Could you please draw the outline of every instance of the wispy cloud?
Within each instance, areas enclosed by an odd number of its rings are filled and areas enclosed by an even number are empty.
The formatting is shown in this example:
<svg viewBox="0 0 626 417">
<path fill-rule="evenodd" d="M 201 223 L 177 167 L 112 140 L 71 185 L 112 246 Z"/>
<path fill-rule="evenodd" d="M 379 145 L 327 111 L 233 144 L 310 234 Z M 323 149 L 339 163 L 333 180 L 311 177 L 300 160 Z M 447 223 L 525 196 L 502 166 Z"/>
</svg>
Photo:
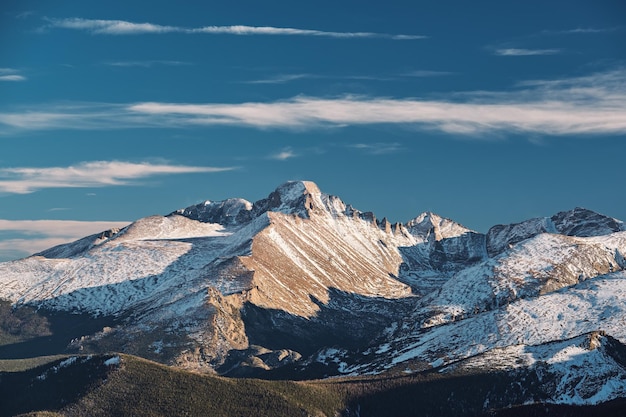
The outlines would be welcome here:
<svg viewBox="0 0 626 417">
<path fill-rule="evenodd" d="M 0 136 L 18 130 L 76 129 L 88 130 L 93 129 L 118 129 L 138 127 L 159 127 L 163 125 L 159 121 L 144 117 L 138 114 L 130 114 L 127 110 L 127 105 L 104 103 L 87 103 L 77 102 L 71 103 L 65 102 L 61 104 L 48 104 L 36 107 L 31 107 L 21 112 L 15 105 L 13 111 L 7 112 L 0 111 L 0 125 L 9 129 L 0 129 Z"/>
<path fill-rule="evenodd" d="M 620 30 L 624 28 L 623 26 L 614 26 L 616 27 L 598 28 L 591 28 L 593 27 L 581 28 L 582 27 L 572 29 L 560 30 L 544 30 L 539 33 L 542 35 L 564 35 L 587 34 L 597 34 L 614 32 Z"/>
<path fill-rule="evenodd" d="M 0 193 L 25 194 L 48 188 L 83 188 L 132 185 L 137 180 L 159 175 L 187 174 L 192 173 L 211 173 L 232 170 L 232 167 L 206 167 L 163 164 L 137 163 L 118 161 L 91 161 L 65 167 L 46 167 L 42 168 L 34 167 L 0 168 Z"/>
<path fill-rule="evenodd" d="M 10 220 L 0 219 L 0 233 L 9 233 L 15 237 L 0 239 L 0 262 L 30 255 L 60 244 L 67 243 L 89 235 L 101 232 L 113 228 L 121 228 L 127 226 L 130 222 L 108 221 L 84 221 L 62 220 Z"/>
<path fill-rule="evenodd" d="M 251 36 L 252 35 L 287 36 L 307 36 L 341 38 L 386 38 L 396 40 L 413 40 L 426 38 L 426 36 L 418 35 L 394 34 L 367 32 L 341 32 L 279 27 L 235 25 L 229 26 L 207 26 L 195 28 L 154 24 L 155 23 L 140 23 L 118 20 L 103 20 L 76 18 L 67 18 L 63 19 L 47 19 L 48 24 L 41 29 L 59 28 L 85 31 L 93 34 L 106 35 L 164 34 L 169 33 L 202 34 Z"/>
<path fill-rule="evenodd" d="M 280 160 L 282 161 L 296 157 L 300 156 L 299 155 L 293 151 L 293 149 L 289 147 L 282 149 L 281 151 L 274 154 L 270 155 L 270 159 Z"/>
<path fill-rule="evenodd" d="M 49 18 L 45 19 L 49 22 L 41 29 L 58 28 L 86 31 L 93 34 L 116 35 L 151 34 L 157 34 L 177 32 L 185 32 L 184 28 L 147 23 L 137 23 L 119 20 L 84 19 L 82 18 L 65 18 L 61 19 Z"/>
<path fill-rule="evenodd" d="M 19 75 L 19 70 L 11 68 L 0 68 L 0 81 L 7 81 L 11 82 L 22 81 L 26 80 L 26 77 L 20 74 Z"/>
<path fill-rule="evenodd" d="M 494 52 L 495 55 L 504 56 L 526 56 L 549 55 L 555 55 L 563 52 L 559 49 L 534 49 L 512 48 L 505 48 L 501 49 L 496 49 Z"/>
<path fill-rule="evenodd" d="M 15 75 L 0 75 L 0 81 L 14 81 L 12 82 L 19 81 L 23 81 L 27 78 L 21 75 L 13 74 Z"/>
<path fill-rule="evenodd" d="M 362 151 L 368 153 L 372 155 L 381 155 L 395 153 L 402 151 L 404 149 L 400 143 L 394 142 L 378 142 L 376 143 L 361 143 L 350 145 L 348 147 Z"/>
<path fill-rule="evenodd" d="M 331 99 L 299 97 L 288 100 L 268 103 L 206 104 L 140 103 L 129 107 L 131 111 L 178 120 L 185 119 L 190 124 L 250 126 L 260 128 L 290 128 L 301 129 L 323 126 L 338 126 L 376 124 L 399 124 L 410 125 L 457 134 L 475 135 L 482 133 L 509 131 L 555 135 L 588 134 L 623 134 L 626 129 L 626 73 L 621 70 L 591 76 L 534 83 L 518 90 L 506 92 L 485 92 L 467 93 L 460 98 L 451 96 L 449 100 L 428 100 L 377 98 L 347 96 Z"/>
<path fill-rule="evenodd" d="M 248 84 L 282 84 L 298 80 L 304 79 L 321 78 L 321 76 L 317 76 L 313 74 L 281 74 L 262 79 L 247 81 L 242 82 Z"/>
<path fill-rule="evenodd" d="M 35 12 L 33 11 L 27 10 L 29 11 L 24 11 L 16 13 L 15 16 L 16 19 L 25 19 L 35 14 Z"/>
<path fill-rule="evenodd" d="M 32 109 L 28 111 L 0 112 L 0 124 L 14 131 L 40 129 L 112 129 L 124 127 L 145 127 L 196 128 L 206 126 L 228 126 L 264 129 L 288 129 L 303 130 L 324 127 L 337 127 L 378 124 L 394 124 L 441 131 L 458 135 L 473 135 L 504 132 L 532 133 L 554 135 L 605 134 L 626 134 L 626 69 L 619 69 L 587 76 L 552 80 L 532 80 L 516 85 L 512 90 L 487 92 L 483 91 L 453 94 L 435 99 L 398 98 L 355 96 L 344 96 L 329 98 L 300 96 L 272 102 L 216 103 L 201 104 L 148 102 L 113 105 L 86 105 L 73 107 Z"/>
<path fill-rule="evenodd" d="M 339 80 L 358 80 L 381 81 L 395 81 L 404 78 L 420 78 L 445 76 L 453 74 L 452 72 L 423 70 L 416 70 L 397 74 L 373 76 L 375 75 L 337 75 L 304 73 L 282 74 L 275 75 L 260 79 L 242 82 L 246 84 L 281 84 L 306 79 Z"/>
<path fill-rule="evenodd" d="M 390 81 L 397 80 L 399 76 L 383 76 L 361 75 L 337 75 L 301 73 L 295 74 L 279 74 L 256 80 L 244 81 L 241 83 L 250 84 L 281 84 L 306 79 L 336 80 L 385 81 Z"/>
</svg>

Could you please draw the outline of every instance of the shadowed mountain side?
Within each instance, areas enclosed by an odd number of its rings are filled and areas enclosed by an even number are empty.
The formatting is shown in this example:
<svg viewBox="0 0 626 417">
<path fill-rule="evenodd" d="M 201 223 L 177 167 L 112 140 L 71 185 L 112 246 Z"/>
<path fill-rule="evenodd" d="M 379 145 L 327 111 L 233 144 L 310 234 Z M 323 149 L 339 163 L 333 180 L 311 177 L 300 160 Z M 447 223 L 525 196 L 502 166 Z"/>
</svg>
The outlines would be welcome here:
<svg viewBox="0 0 626 417">
<path fill-rule="evenodd" d="M 173 243 L 191 245 L 186 257 L 180 257 L 159 273 L 121 282 L 83 288 L 45 300 L 43 309 L 53 325 L 53 335 L 30 340 L 0 347 L 0 357 L 16 358 L 67 352 L 68 344 L 75 339 L 69 349 L 85 352 L 121 351 L 146 357 L 160 362 L 172 364 L 182 360 L 184 365 L 191 361 L 197 361 L 200 368 L 206 368 L 209 363 L 220 362 L 227 351 L 234 347 L 240 348 L 248 344 L 243 331 L 226 338 L 218 325 L 230 320 L 231 307 L 223 308 L 224 297 L 221 292 L 234 291 L 239 296 L 252 287 L 252 273 L 241 264 L 238 257 L 223 258 L 211 257 L 201 263 L 189 261 L 189 257 L 202 258 L 207 248 L 216 249 L 210 238 L 174 239 Z M 99 316 L 102 307 L 116 305 L 114 315 Z M 74 307 L 72 313 L 51 309 L 66 305 L 83 306 L 83 310 Z M 235 251 L 245 251 L 250 242 L 243 242 Z M 167 244 L 168 240 L 160 240 L 160 244 Z M 187 356 L 181 360 L 181 355 L 186 352 Z"/>
<path fill-rule="evenodd" d="M 486 249 L 489 255 L 493 257 L 503 252 L 508 248 L 518 243 L 542 233 L 553 233 L 568 236 L 586 237 L 607 235 L 626 230 L 626 227 L 622 221 L 582 208 L 578 207 L 572 210 L 560 212 L 550 217 L 533 218 L 522 222 L 504 225 L 496 225 L 490 228 L 486 236 Z"/>
<path fill-rule="evenodd" d="M 72 340 L 79 338 L 83 336 L 100 332 L 108 326 L 112 327 L 122 322 L 121 318 L 106 316 L 95 318 L 87 314 L 77 314 L 41 309 L 37 311 L 37 315 L 46 319 L 49 324 L 48 335 L 30 338 L 14 343 L 6 344 L 0 347 L 0 359 L 18 359 L 67 353 Z"/>
<path fill-rule="evenodd" d="M 437 290 L 457 272 L 483 261 L 486 257 L 485 244 L 485 235 L 469 231 L 458 236 L 446 237 L 436 240 L 430 240 L 410 246 L 399 246 L 398 250 L 402 257 L 397 279 L 411 287 L 413 294 L 422 297 Z"/>
<path fill-rule="evenodd" d="M 536 346 L 601 329 L 625 342 L 626 238 L 623 222 L 581 209 L 511 225 L 494 226 L 486 236 L 428 211 L 404 224 L 396 224 L 355 209 L 336 197 L 322 193 L 312 182 L 288 182 L 255 204 L 239 199 L 202 203 L 166 216 L 149 216 L 124 228 L 45 251 L 40 255 L 0 264 L 0 294 L 10 306 L 21 305 L 101 317 L 116 316 L 116 324 L 91 326 L 93 319 L 74 316 L 84 327 L 74 332 L 70 348 L 83 352 L 121 351 L 195 371 L 276 379 L 284 378 L 303 379 L 342 375 L 403 374 L 433 371 L 430 382 L 439 381 L 437 369 L 466 360 L 476 366 L 470 374 L 508 372 L 521 388 L 531 389 L 533 378 L 522 370 L 542 361 L 548 364 L 559 383 L 547 387 L 554 401 L 576 404 L 591 404 L 626 396 L 624 360 L 569 345 L 555 349 Z M 41 353 L 56 353 L 67 347 L 67 339 L 31 339 L 46 333 L 4 336 L 5 354 L 38 354 L 35 345 L 57 343 Z M 482 402 L 464 399 L 454 414 L 485 412 L 474 405 Z M 500 393 L 517 401 L 543 401 L 541 395 L 520 399 L 515 388 Z M 486 408 L 506 406 L 501 397 L 488 397 Z M 441 401 L 456 402 L 451 396 L 475 391 L 461 386 Z M 603 366 L 586 366 L 584 375 L 569 370 L 594 362 Z M 402 388 L 406 385 L 385 386 L 378 394 Z M 395 394 L 389 394 L 382 403 L 400 402 Z M 469 375 L 465 371 L 447 376 L 461 379 Z M 399 415 L 412 415 L 397 404 Z M 492 367 L 503 362 L 506 368 Z"/>
<path fill-rule="evenodd" d="M 316 383 L 306 384 L 284 381 L 236 380 L 184 371 L 127 355 L 92 355 L 63 358 L 42 366 L 36 366 L 17 372 L 0 372 L 0 416 L 79 417 L 172 416 L 196 416 L 229 417 L 252 416 L 259 417 L 338 416 L 343 406 L 343 398 L 329 387 Z"/>
<path fill-rule="evenodd" d="M 21 415 L 42 410 L 53 411 L 59 411 L 64 407 L 81 399 L 96 387 L 103 383 L 110 374 L 113 367 L 106 364 L 115 361 L 110 354 L 105 356 L 83 356 L 57 360 L 47 364 L 18 372 L 0 372 L 0 417 Z M 34 415 L 58 415 L 57 414 L 41 414 L 33 414 Z M 63 417 L 66 413 L 59 413 Z"/>
<path fill-rule="evenodd" d="M 600 410 L 606 410 L 614 415 L 617 410 L 625 405 L 624 400 L 608 401 L 624 396 L 626 369 L 624 365 L 626 345 L 602 331 L 594 331 L 565 340 L 560 340 L 532 346 L 519 346 L 524 355 L 511 355 L 515 348 L 498 349 L 462 360 L 449 366 L 438 367 L 408 376 L 401 376 L 404 372 L 402 367 L 395 369 L 395 374 L 387 372 L 379 376 L 359 379 L 347 378 L 344 383 L 355 384 L 350 389 L 352 396 L 347 415 L 355 417 L 360 415 L 377 416 L 393 415 L 410 416 L 457 416 L 500 415 L 501 411 L 513 406 L 525 404 L 514 412 L 501 414 L 511 416 L 544 415 L 572 416 L 601 415 Z M 533 414 L 544 404 L 557 414 Z M 560 402 L 579 406 L 558 407 L 547 404 Z M 523 414 L 525 406 L 534 413 Z M 580 407 L 584 404 L 599 404 L 593 407 Z"/>
<path fill-rule="evenodd" d="M 320 359 L 321 352 L 330 348 L 342 352 L 349 356 L 355 355 L 359 356 L 384 335 L 398 318 L 405 316 L 413 307 L 414 299 L 391 300 L 380 297 L 368 297 L 331 288 L 329 292 L 329 300 L 326 304 L 311 296 L 311 300 L 320 307 L 316 315 L 306 318 L 280 310 L 263 308 L 248 302 L 243 305 L 242 316 L 251 349 L 241 351 L 233 350 L 224 364 L 218 371 L 227 375 L 298 379 L 303 377 L 301 370 L 306 368 L 306 379 L 338 374 L 338 362 L 326 363 Z M 268 366 L 263 362 L 263 352 L 259 352 L 259 346 L 274 351 L 284 351 L 283 355 L 293 352 L 302 357 L 302 361 L 285 360 L 284 367 Z"/>
<path fill-rule="evenodd" d="M 94 318 L 86 314 L 65 316 L 74 318 L 81 327 L 69 337 L 62 339 L 44 338 L 4 348 L 8 357 L 17 358 L 24 352 L 34 355 L 66 352 L 70 339 L 76 339 L 70 349 L 98 353 L 114 350 L 137 355 L 161 362 L 206 370 L 208 366 L 218 366 L 218 372 L 225 372 L 247 359 L 258 357 L 277 351 L 273 356 L 284 356 L 282 352 L 293 352 L 295 361 L 308 356 L 325 347 L 334 346 L 347 350 L 367 346 L 397 319 L 405 315 L 414 305 L 415 299 L 411 297 L 393 300 L 382 297 L 369 297 L 333 288 L 325 289 L 326 301 L 309 294 L 309 300 L 316 308 L 316 313 L 308 318 L 292 314 L 280 309 L 270 309 L 258 306 L 249 301 L 250 295 L 257 291 L 254 275 L 241 261 L 239 257 L 218 258 L 203 266 L 195 265 L 192 271 L 188 262 L 181 257 L 172 263 L 160 273 L 124 282 L 80 289 L 45 301 L 47 305 L 107 305 L 111 301 L 119 304 L 117 321 L 110 317 Z M 206 250 L 209 238 L 190 238 L 171 241 L 191 244 L 187 257 Z M 282 367 L 290 362 L 281 360 L 265 359 L 264 364 L 269 368 Z M 43 342 L 55 342 L 47 349 L 35 350 Z M 237 292 L 223 294 L 225 287 Z M 394 276 L 387 276 L 389 280 L 400 284 Z M 242 360 L 238 360 L 237 352 L 244 352 Z M 248 365 L 244 364 L 243 374 L 247 374 Z M 247 352 L 262 346 L 262 351 Z M 337 374 L 336 366 L 330 373 Z M 243 250 L 249 244 L 243 241 Z"/>
</svg>

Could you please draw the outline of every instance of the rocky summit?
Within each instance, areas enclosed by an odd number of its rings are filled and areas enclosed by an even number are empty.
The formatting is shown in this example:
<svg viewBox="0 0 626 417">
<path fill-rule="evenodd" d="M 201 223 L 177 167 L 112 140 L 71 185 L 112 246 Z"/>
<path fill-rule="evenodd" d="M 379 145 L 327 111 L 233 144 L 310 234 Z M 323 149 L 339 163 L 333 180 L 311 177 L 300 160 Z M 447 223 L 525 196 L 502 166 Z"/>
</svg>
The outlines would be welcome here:
<svg viewBox="0 0 626 417">
<path fill-rule="evenodd" d="M 626 325 L 626 226 L 619 220 L 581 208 L 514 224 L 494 226 L 484 235 L 433 213 L 422 213 L 406 223 L 392 223 L 369 212 L 363 212 L 322 191 L 313 182 L 297 181 L 282 184 L 265 199 L 252 203 L 240 198 L 203 202 L 165 215 L 142 218 L 120 230 L 105 231 L 16 261 L 0 263 L 0 297 L 15 306 L 31 306 L 50 314 L 73 313 L 87 321 L 110 320 L 109 325 L 95 328 L 67 341 L 66 350 L 97 353 L 113 351 L 132 354 L 173 366 L 222 375 L 273 378 L 310 379 L 332 376 L 409 375 L 436 369 L 442 374 L 480 368 L 484 372 L 508 373 L 515 391 L 509 399 L 485 393 L 484 406 L 545 402 L 557 404 L 598 404 L 626 396 Z"/>
</svg>

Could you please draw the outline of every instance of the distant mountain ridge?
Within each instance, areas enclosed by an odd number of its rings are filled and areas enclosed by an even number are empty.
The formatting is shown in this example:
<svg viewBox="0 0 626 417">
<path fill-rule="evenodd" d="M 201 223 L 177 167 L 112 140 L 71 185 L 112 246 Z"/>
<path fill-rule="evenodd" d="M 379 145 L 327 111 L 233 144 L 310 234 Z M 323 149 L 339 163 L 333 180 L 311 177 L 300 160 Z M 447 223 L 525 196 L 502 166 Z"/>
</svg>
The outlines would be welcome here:
<svg viewBox="0 0 626 417">
<path fill-rule="evenodd" d="M 592 405 L 626 395 L 626 374 L 623 361 L 593 356 L 604 365 L 571 376 L 562 365 L 579 360 L 566 354 L 561 362 L 553 358 L 575 339 L 599 331 L 598 345 L 615 347 L 626 342 L 626 226 L 619 220 L 582 208 L 508 225 L 495 225 L 484 235 L 431 212 L 423 213 L 404 224 L 378 220 L 373 213 L 359 211 L 336 197 L 324 193 L 311 181 L 294 181 L 283 184 L 265 198 L 254 203 L 238 198 L 204 202 L 161 216 L 145 217 L 122 229 L 102 232 L 21 260 L 0 263 L 0 299 L 45 309 L 117 317 L 120 324 L 73 341 L 69 348 L 95 352 L 115 350 L 190 369 L 240 376 L 317 378 L 332 375 L 361 375 L 387 373 L 411 373 L 436 368 L 494 366 L 494 371 L 523 369 L 536 375 L 544 371 L 555 379 L 579 378 L 580 388 L 587 394 L 576 396 L 566 382 L 556 385 L 535 400 Z M 625 375 L 625 379 L 611 379 L 611 386 L 600 384 L 598 375 Z M 579 351 L 581 358 L 597 354 L 588 349 Z M 520 394 L 521 402 L 533 400 Z"/>
</svg>

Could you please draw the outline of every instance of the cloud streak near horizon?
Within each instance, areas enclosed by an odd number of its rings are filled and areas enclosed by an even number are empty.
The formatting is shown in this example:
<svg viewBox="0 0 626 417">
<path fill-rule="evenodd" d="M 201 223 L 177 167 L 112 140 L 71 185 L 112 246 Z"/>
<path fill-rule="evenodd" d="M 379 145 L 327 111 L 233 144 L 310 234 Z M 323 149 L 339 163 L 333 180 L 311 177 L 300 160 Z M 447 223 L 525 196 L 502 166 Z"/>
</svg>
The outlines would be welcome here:
<svg viewBox="0 0 626 417">
<path fill-rule="evenodd" d="M 16 130 L 57 129 L 113 129 L 127 127 L 145 127 L 192 128 L 212 126 L 227 126 L 263 129 L 281 129 L 304 130 L 319 128 L 382 124 L 407 125 L 459 135 L 473 135 L 503 132 L 555 135 L 610 134 L 626 134 L 626 71 L 620 70 L 580 77 L 552 80 L 533 80 L 518 83 L 514 90 L 490 92 L 481 91 L 450 95 L 446 98 L 436 100 L 426 99 L 349 96 L 330 98 L 299 96 L 273 102 L 215 103 L 196 104 L 184 103 L 144 102 L 130 104 L 65 107 L 58 109 L 48 107 L 41 111 L 0 113 L 0 124 Z"/>
<path fill-rule="evenodd" d="M 305 36 L 339 38 L 384 38 L 396 40 L 414 40 L 427 38 L 427 36 L 419 35 L 393 34 L 366 32 L 342 32 L 280 27 L 236 25 L 224 26 L 206 26 L 195 28 L 191 28 L 150 23 L 138 23 L 120 20 L 87 19 L 81 18 L 67 18 L 61 19 L 47 18 L 48 23 L 41 30 L 56 28 L 78 30 L 99 35 L 127 35 L 176 33 L 193 34 L 231 35 L 248 36 L 254 35 L 277 36 Z"/>
<path fill-rule="evenodd" d="M 113 228 L 121 228 L 126 226 L 131 222 L 123 221 L 86 221 L 64 220 L 12 220 L 0 219 L 0 233 L 7 233 L 15 235 L 15 237 L 0 240 L 0 262 L 30 255 L 60 244 L 66 243 Z"/>
<path fill-rule="evenodd" d="M 133 185 L 134 181 L 158 175 L 165 175 L 199 173 L 212 173 L 233 170 L 233 167 L 209 167 L 187 166 L 164 164 L 135 163 L 120 161 L 90 161 L 66 167 L 28 167 L 0 168 L 0 194 L 28 194 L 42 189 L 53 188 L 83 188 Z"/>
</svg>

